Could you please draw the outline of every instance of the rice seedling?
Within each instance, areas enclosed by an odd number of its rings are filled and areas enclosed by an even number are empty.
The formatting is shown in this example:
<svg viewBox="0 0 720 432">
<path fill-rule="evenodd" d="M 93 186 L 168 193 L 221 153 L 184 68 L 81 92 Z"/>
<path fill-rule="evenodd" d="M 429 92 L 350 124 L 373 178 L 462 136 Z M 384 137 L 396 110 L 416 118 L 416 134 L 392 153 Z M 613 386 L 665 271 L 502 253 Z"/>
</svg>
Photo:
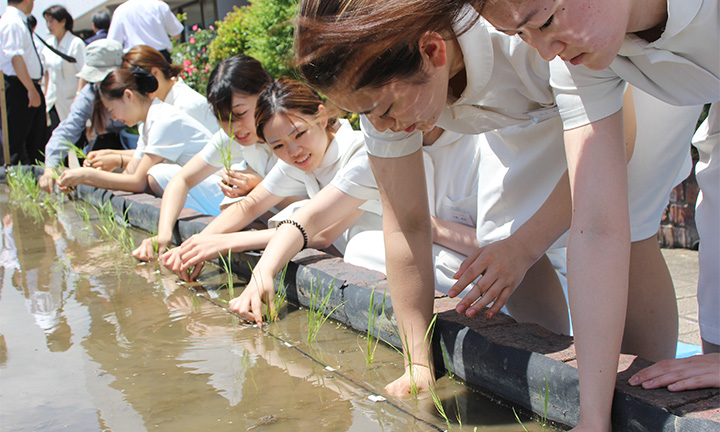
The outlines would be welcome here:
<svg viewBox="0 0 720 432">
<path fill-rule="evenodd" d="M 549 399 L 549 384 L 547 380 L 546 376 L 544 376 L 544 381 L 545 385 L 544 390 L 542 384 L 539 387 L 539 396 L 543 404 L 543 411 L 540 416 L 540 421 L 541 431 L 545 431 L 548 427 L 547 420 L 548 409 Z M 514 407 L 513 406 L 512 410 L 518 423 L 519 423 L 525 432 L 528 432 L 528 430 L 520 419 Z"/>
<path fill-rule="evenodd" d="M 60 143 L 63 145 L 67 148 L 68 152 L 73 152 L 79 160 L 80 159 L 86 159 L 87 155 L 84 151 L 84 150 L 80 148 L 73 143 L 68 140 L 64 140 Z"/>
<path fill-rule="evenodd" d="M 366 364 L 372 363 L 380 339 L 379 336 L 379 330 L 375 330 L 376 319 L 384 315 L 386 300 L 386 291 L 383 295 L 381 310 L 379 314 L 376 313 L 375 300 L 374 302 L 375 290 L 373 289 L 370 296 L 370 303 L 368 313 L 368 325 L 366 339 L 366 347 L 365 356 Z"/>
<path fill-rule="evenodd" d="M 272 306 L 268 312 L 268 321 L 275 321 L 279 319 L 279 312 L 286 299 L 287 295 L 287 286 L 285 283 L 285 279 L 288 265 L 286 264 L 281 273 L 279 283 L 272 301 Z"/>
<path fill-rule="evenodd" d="M 232 299 L 235 297 L 234 292 L 234 274 L 232 273 L 231 262 L 231 249 L 228 252 L 227 261 L 221 253 L 220 255 L 220 260 L 224 271 L 226 274 L 227 282 L 223 285 L 227 287 L 230 299 Z"/>
<path fill-rule="evenodd" d="M 88 205 L 83 201 L 76 201 L 74 208 L 76 213 L 84 223 L 86 226 L 90 227 L 90 214 L 88 209 Z"/>
<path fill-rule="evenodd" d="M 449 360 L 449 356 L 446 349 L 445 345 L 441 341 L 440 345 L 444 363 L 446 365 L 446 369 L 448 376 L 448 378 L 452 381 L 454 381 L 454 374 L 453 374 L 451 365 Z"/>
<path fill-rule="evenodd" d="M 232 166 L 232 145 L 230 141 L 229 142 L 216 145 L 216 148 L 219 153 L 221 157 L 222 164 L 226 171 L 230 171 Z"/>
<path fill-rule="evenodd" d="M 340 303 L 327 313 L 325 312 L 335 286 L 335 279 L 333 279 L 329 289 L 323 298 L 320 296 L 321 286 L 319 274 L 314 285 L 311 279 L 310 290 L 310 303 L 309 308 L 306 314 L 308 325 L 308 331 L 307 342 L 310 343 L 314 342 L 321 327 L 333 312 L 338 308 L 344 304 L 344 302 Z"/>
<path fill-rule="evenodd" d="M 103 237 L 109 240 L 115 241 L 120 245 L 122 249 L 129 253 L 135 249 L 135 243 L 134 238 L 126 226 L 125 220 L 127 220 L 127 216 L 130 206 L 126 209 L 123 215 L 122 223 L 118 221 L 114 210 L 110 201 L 106 201 L 96 208 L 99 224 L 97 226 Z"/>
<path fill-rule="evenodd" d="M 234 129 L 232 125 L 232 112 L 228 121 L 230 125 L 230 139 L 222 143 L 220 143 L 215 146 L 221 157 L 222 164 L 226 171 L 230 171 L 232 166 L 232 137 L 234 133 Z"/>
<path fill-rule="evenodd" d="M 42 191 L 38 184 L 32 169 L 23 169 L 20 165 L 7 169 L 6 182 L 10 188 L 10 199 L 18 204 L 22 211 L 33 218 L 36 223 L 44 221 L 44 203 L 40 199 Z"/>
<path fill-rule="evenodd" d="M 431 386 L 429 390 L 434 404 L 436 409 L 441 416 L 444 420 L 449 431 L 451 428 L 451 424 L 449 419 L 446 413 L 443 405 L 441 400 L 433 386 Z"/>
</svg>

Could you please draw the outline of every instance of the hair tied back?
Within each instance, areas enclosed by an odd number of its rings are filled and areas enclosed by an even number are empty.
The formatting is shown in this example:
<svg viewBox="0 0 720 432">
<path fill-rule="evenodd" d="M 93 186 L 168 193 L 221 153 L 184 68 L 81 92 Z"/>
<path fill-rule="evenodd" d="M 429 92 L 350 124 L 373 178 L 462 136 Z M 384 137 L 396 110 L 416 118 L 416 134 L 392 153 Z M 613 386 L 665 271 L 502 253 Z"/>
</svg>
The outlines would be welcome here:
<svg viewBox="0 0 720 432">
<path fill-rule="evenodd" d="M 130 70 L 133 75 L 136 81 L 137 85 L 139 91 L 145 94 L 155 92 L 158 88 L 158 81 L 152 74 L 145 70 L 139 67 L 134 67 Z"/>
</svg>

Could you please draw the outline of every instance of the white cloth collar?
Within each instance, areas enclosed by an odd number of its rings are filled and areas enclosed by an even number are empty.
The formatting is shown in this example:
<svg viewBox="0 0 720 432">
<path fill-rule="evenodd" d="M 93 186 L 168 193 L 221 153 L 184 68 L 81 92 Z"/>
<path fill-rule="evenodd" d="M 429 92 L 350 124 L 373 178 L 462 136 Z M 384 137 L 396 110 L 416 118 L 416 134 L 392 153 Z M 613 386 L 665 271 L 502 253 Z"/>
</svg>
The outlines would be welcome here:
<svg viewBox="0 0 720 432">
<path fill-rule="evenodd" d="M 494 63 L 494 57 L 492 41 L 486 25 L 474 25 L 456 38 L 462 51 L 467 81 L 466 87 L 458 99 L 449 106 L 475 104 L 483 92 L 491 77 Z M 466 27 L 468 22 L 478 16 L 471 6 L 466 6 L 463 15 L 453 28 L 458 31 Z M 484 22 L 484 18 L 479 19 Z"/>
<path fill-rule="evenodd" d="M 627 57 L 642 55 L 646 53 L 647 48 L 653 48 L 658 46 L 662 46 L 665 41 L 674 37 L 688 26 L 698 13 L 702 5 L 703 0 L 684 0 L 681 2 L 671 0 L 667 0 L 667 5 L 668 15 L 665 29 L 659 39 L 653 42 L 648 42 L 634 34 L 627 34 L 625 38 L 618 54 Z"/>
</svg>

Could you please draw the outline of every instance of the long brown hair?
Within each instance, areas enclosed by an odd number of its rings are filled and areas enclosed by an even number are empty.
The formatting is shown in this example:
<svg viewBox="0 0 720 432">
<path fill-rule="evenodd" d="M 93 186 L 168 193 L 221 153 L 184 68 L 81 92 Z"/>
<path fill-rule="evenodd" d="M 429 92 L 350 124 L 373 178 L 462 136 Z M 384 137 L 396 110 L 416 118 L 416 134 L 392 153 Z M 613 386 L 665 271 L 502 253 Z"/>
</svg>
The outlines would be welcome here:
<svg viewBox="0 0 720 432">
<path fill-rule="evenodd" d="M 299 81 L 287 78 L 279 78 L 267 87 L 258 97 L 255 112 L 256 134 L 261 140 L 265 141 L 264 128 L 275 115 L 281 115 L 289 119 L 293 117 L 297 118 L 297 113 L 302 113 L 320 122 L 319 106 L 326 103 L 318 93 Z M 329 131 L 333 129 L 336 122 L 335 116 L 329 116 L 326 129 Z"/>
<path fill-rule="evenodd" d="M 121 98 L 126 90 L 131 90 L 141 97 L 148 98 L 148 94 L 156 91 L 158 87 L 158 83 L 155 77 L 143 69 L 135 67 L 131 70 L 123 67 L 121 67 L 109 73 L 101 83 L 95 85 L 96 93 L 95 105 L 92 120 L 94 126 L 105 125 L 105 110 L 102 104 L 101 97 L 108 99 L 117 99 Z"/>
<path fill-rule="evenodd" d="M 295 28 L 295 42 L 296 62 L 301 74 L 310 85 L 326 94 L 338 90 L 355 90 L 366 87 L 380 87 L 395 80 L 410 79 L 422 82 L 426 77 L 422 67 L 422 57 L 419 45 L 422 36 L 428 32 L 435 32 L 449 38 L 456 34 L 460 34 L 476 22 L 477 17 L 457 31 L 453 31 L 453 25 L 465 15 L 466 5 L 478 6 L 483 0 L 432 1 L 424 0 L 302 0 Z"/>
<path fill-rule="evenodd" d="M 133 46 L 124 56 L 122 66 L 131 69 L 134 67 L 138 67 L 150 73 L 153 67 L 158 69 L 162 72 L 165 79 L 170 79 L 177 76 L 182 70 L 182 66 L 169 63 L 161 53 L 155 49 L 146 45 Z"/>
<path fill-rule="evenodd" d="M 217 118 L 222 121 L 229 121 L 232 111 L 232 94 L 239 93 L 246 96 L 259 95 L 273 80 L 272 76 L 265 70 L 260 62 L 252 57 L 242 54 L 222 60 L 210 73 L 207 86 L 207 100 L 211 105 Z"/>
</svg>

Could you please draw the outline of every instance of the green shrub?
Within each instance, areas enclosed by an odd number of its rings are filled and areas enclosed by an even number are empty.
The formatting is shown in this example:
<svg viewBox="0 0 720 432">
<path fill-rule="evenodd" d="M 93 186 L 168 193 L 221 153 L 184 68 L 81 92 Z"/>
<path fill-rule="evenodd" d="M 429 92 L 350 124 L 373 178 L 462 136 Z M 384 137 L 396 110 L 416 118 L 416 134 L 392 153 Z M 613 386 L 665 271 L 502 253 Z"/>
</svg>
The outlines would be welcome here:
<svg viewBox="0 0 720 432">
<path fill-rule="evenodd" d="M 259 60 L 274 77 L 286 76 L 297 77 L 292 66 L 293 27 L 292 23 L 298 4 L 298 0 L 252 0 L 250 5 L 239 8 L 235 7 L 233 11 L 227 15 L 223 21 L 218 23 L 217 37 L 211 43 L 209 49 L 210 63 L 214 65 L 226 58 L 241 53 L 247 54 Z"/>
<path fill-rule="evenodd" d="M 180 43 L 174 46 L 171 53 L 173 62 L 182 66 L 183 70 L 180 75 L 184 82 L 201 94 L 205 95 L 208 77 L 214 63 L 211 63 L 208 51 L 208 47 L 212 41 L 216 38 L 218 32 L 211 26 L 207 29 L 199 29 L 196 24 L 192 29 L 193 31 L 186 42 Z"/>
</svg>

